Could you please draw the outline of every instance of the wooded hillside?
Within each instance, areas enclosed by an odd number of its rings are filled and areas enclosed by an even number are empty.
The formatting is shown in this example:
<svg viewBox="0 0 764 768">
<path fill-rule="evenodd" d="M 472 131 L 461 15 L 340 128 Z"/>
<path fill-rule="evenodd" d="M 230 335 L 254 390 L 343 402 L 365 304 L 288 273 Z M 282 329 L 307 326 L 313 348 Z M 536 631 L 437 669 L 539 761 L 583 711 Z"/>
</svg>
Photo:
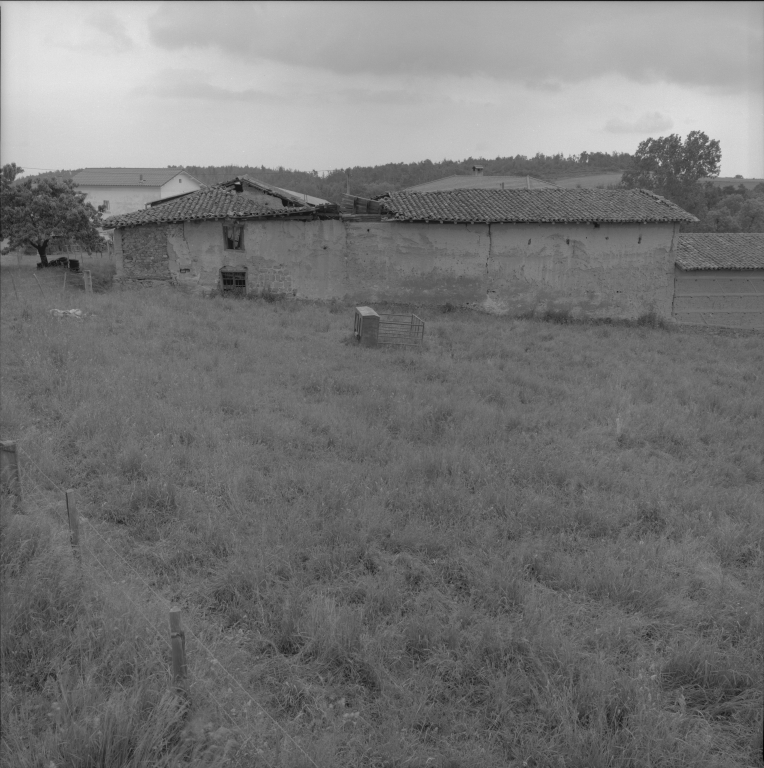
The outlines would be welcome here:
<svg viewBox="0 0 764 768">
<path fill-rule="evenodd" d="M 561 185 L 567 187 L 578 186 L 575 180 L 580 177 L 582 186 L 611 186 L 619 179 L 618 175 L 632 166 L 633 156 L 627 153 L 584 153 L 572 156 L 536 154 L 533 158 L 521 155 L 491 159 L 469 157 L 460 161 L 444 160 L 437 163 L 429 160 L 413 163 L 393 163 L 377 166 L 359 166 L 327 172 L 307 171 L 259 166 L 185 166 L 186 171 L 203 183 L 209 185 L 229 180 L 237 176 L 246 175 L 275 186 L 340 203 L 349 179 L 351 193 L 370 198 L 448 176 L 471 174 L 473 165 L 483 165 L 485 175 L 528 175 L 556 182 L 566 179 Z M 690 206 L 684 198 L 673 201 L 698 216 L 700 223 L 692 225 L 683 225 L 682 230 L 701 232 L 764 232 L 764 185 L 760 184 L 754 189 L 747 189 L 743 179 L 732 179 L 739 184 L 721 187 L 718 179 L 702 181 L 695 201 Z M 44 172 L 39 175 L 70 178 L 83 169 Z"/>
<path fill-rule="evenodd" d="M 459 161 L 445 159 L 439 162 L 428 160 L 412 163 L 392 163 L 376 166 L 358 166 L 348 169 L 338 169 L 328 172 L 308 171 L 247 165 L 207 166 L 185 165 L 185 170 L 204 184 L 211 185 L 245 174 L 269 184 L 319 197 L 338 203 L 347 189 L 347 170 L 349 170 L 351 191 L 358 196 L 372 197 L 452 175 L 471 174 L 473 165 L 483 165 L 485 175 L 528 175 L 547 180 L 625 171 L 631 163 L 631 155 L 627 153 L 584 153 L 572 156 L 536 154 L 533 158 L 520 155 L 491 159 L 470 157 Z M 39 175 L 70 178 L 83 169 L 44 172 Z"/>
<path fill-rule="evenodd" d="M 632 158 L 628 153 L 583 153 L 579 155 L 566 157 L 560 154 L 550 156 L 539 154 L 531 158 L 521 155 L 491 159 L 469 157 L 460 161 L 444 160 L 438 163 L 427 160 L 415 163 L 393 163 L 377 166 L 357 166 L 349 169 L 351 193 L 365 197 L 374 197 L 389 191 L 395 191 L 451 175 L 462 175 L 471 173 L 473 165 L 483 165 L 485 175 L 529 175 L 548 180 L 557 178 L 626 170 Z M 231 165 L 227 166 L 186 166 L 187 171 L 205 184 L 212 184 L 227 180 L 238 175 L 246 174 L 270 184 L 320 197 L 338 203 L 347 188 L 346 169 L 339 169 L 326 173 L 298 171 L 289 169 Z"/>
</svg>

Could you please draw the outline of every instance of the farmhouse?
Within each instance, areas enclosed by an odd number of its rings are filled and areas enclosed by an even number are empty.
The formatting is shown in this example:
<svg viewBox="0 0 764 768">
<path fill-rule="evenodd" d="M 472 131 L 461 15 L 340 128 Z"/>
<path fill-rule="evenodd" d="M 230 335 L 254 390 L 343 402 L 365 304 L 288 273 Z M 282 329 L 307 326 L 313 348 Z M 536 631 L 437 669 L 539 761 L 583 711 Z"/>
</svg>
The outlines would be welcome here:
<svg viewBox="0 0 764 768">
<path fill-rule="evenodd" d="M 676 260 L 673 314 L 676 320 L 683 323 L 746 328 L 764 328 L 764 234 L 752 233 L 713 233 L 709 234 L 680 234 Z"/>
<path fill-rule="evenodd" d="M 120 216 L 112 216 L 103 223 L 105 227 L 114 228 L 114 248 L 117 282 L 133 286 L 148 286 L 165 282 L 204 292 L 216 289 L 240 292 L 269 291 L 293 293 L 291 274 L 271 259 L 264 259 L 262 254 L 272 254 L 302 231 L 297 224 L 337 215 L 337 206 L 313 197 L 311 203 L 306 203 L 306 196 L 270 186 L 246 177 L 238 177 L 231 181 L 165 201 L 155 201 L 142 210 Z"/>
<path fill-rule="evenodd" d="M 177 168 L 87 168 L 75 175 L 72 179 L 82 193 L 86 193 L 86 201 L 97 207 L 104 206 L 104 211 L 109 214 L 118 215 L 140 210 L 153 201 L 185 194 L 200 189 L 203 185 L 184 170 Z"/>
<path fill-rule="evenodd" d="M 671 313 L 678 223 L 696 219 L 665 199 L 645 191 L 573 189 L 461 189 L 431 193 L 397 192 L 375 201 L 346 196 L 341 211 L 330 204 L 313 205 L 248 179 L 240 179 L 147 209 L 107 220 L 106 226 L 113 227 L 118 278 L 126 283 L 166 279 L 204 292 L 234 287 L 244 292 L 277 291 L 308 299 L 338 298 L 359 303 L 382 302 L 437 304 L 446 302 L 517 315 L 563 310 L 573 316 L 636 317 L 651 311 L 668 318 Z"/>
</svg>

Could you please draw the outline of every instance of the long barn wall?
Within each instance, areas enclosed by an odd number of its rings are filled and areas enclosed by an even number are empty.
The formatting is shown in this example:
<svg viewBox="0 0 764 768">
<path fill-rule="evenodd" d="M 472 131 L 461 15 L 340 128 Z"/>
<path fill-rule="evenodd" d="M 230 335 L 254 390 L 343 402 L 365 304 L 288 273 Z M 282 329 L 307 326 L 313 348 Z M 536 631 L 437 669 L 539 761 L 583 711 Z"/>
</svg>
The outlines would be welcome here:
<svg viewBox="0 0 764 768">
<path fill-rule="evenodd" d="M 114 235 L 118 278 L 138 280 L 137 265 L 149 277 L 148 260 L 156 262 L 156 274 L 168 270 L 176 284 L 205 293 L 218 287 L 221 266 L 247 268 L 249 291 L 277 291 L 309 299 L 342 299 L 360 303 L 387 302 L 466 305 L 512 315 L 555 310 L 596 317 L 635 317 L 650 311 L 670 318 L 673 292 L 675 225 L 572 225 L 488 224 L 462 225 L 326 220 L 304 221 L 274 219 L 246 222 L 242 250 L 225 250 L 221 222 L 198 222 L 120 230 Z M 136 257 L 140 242 L 150 245 L 151 256 Z"/>
</svg>

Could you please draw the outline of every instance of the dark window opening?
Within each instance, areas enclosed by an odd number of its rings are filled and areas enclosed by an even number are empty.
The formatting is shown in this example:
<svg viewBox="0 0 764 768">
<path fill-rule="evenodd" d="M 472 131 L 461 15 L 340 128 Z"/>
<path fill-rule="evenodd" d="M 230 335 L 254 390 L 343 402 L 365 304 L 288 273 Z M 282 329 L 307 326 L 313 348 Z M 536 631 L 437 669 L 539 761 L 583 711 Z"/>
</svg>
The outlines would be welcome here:
<svg viewBox="0 0 764 768">
<path fill-rule="evenodd" d="M 221 286 L 223 294 L 242 295 L 246 294 L 247 276 L 246 271 L 232 270 L 221 270 Z"/>
<path fill-rule="evenodd" d="M 224 224 L 223 228 L 224 234 L 225 250 L 244 250 L 243 235 L 244 228 L 242 224 Z"/>
</svg>

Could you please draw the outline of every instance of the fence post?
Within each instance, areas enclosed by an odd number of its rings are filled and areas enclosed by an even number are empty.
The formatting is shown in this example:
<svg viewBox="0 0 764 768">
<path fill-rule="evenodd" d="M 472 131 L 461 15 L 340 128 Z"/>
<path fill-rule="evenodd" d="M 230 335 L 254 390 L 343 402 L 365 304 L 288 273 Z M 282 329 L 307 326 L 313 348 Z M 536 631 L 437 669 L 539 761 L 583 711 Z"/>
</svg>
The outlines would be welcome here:
<svg viewBox="0 0 764 768">
<path fill-rule="evenodd" d="M 92 276 L 90 270 L 84 270 L 83 275 L 85 291 L 87 293 L 92 293 Z"/>
<path fill-rule="evenodd" d="M 79 562 L 81 557 L 79 542 L 79 522 L 75 492 L 72 488 L 65 492 L 68 518 L 70 533 L 70 542 L 74 552 L 75 557 Z"/>
<path fill-rule="evenodd" d="M 10 492 L 18 498 L 19 511 L 23 513 L 23 502 L 19 459 L 16 441 L 0 441 L 0 476 L 2 485 L 7 485 Z"/>
<path fill-rule="evenodd" d="M 35 271 L 34 276 L 34 277 L 43 296 L 45 299 L 45 295 L 39 280 Z"/>
<path fill-rule="evenodd" d="M 177 690 L 187 695 L 186 677 L 187 669 L 185 653 L 185 635 L 182 629 L 181 620 L 181 611 L 179 607 L 171 607 L 169 615 L 171 635 L 172 657 L 172 666 L 173 684 Z"/>
</svg>

